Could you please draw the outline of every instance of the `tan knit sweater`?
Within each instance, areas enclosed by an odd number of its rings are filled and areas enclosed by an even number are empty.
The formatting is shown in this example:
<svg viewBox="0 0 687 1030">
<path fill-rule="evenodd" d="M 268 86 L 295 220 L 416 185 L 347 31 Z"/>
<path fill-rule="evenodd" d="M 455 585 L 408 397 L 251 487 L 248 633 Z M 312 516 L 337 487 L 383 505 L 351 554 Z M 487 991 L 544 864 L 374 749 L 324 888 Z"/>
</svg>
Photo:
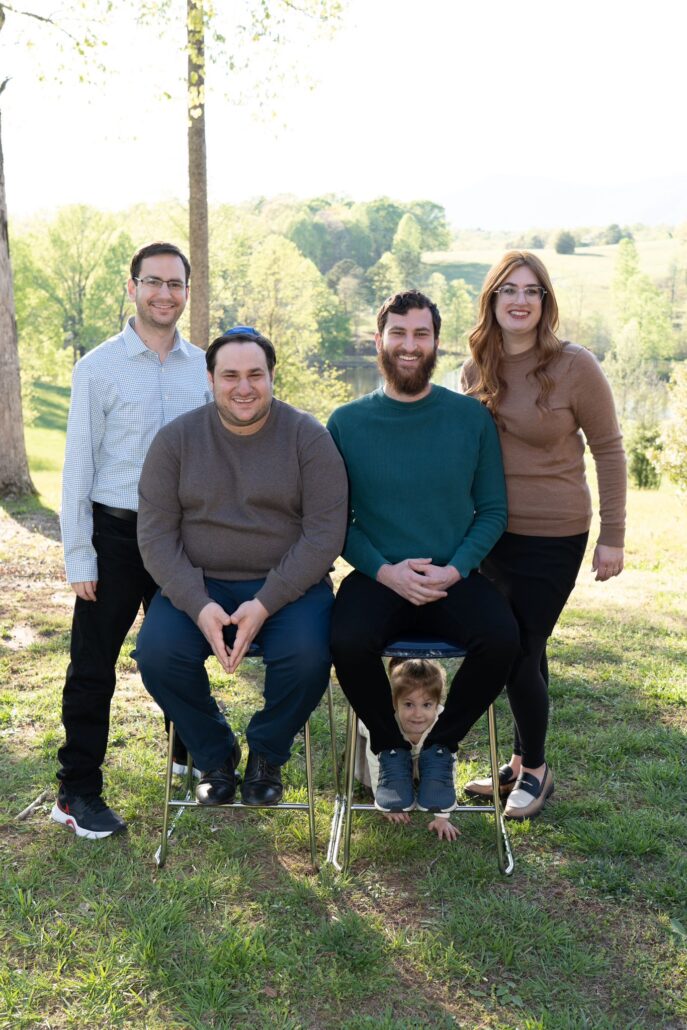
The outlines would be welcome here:
<svg viewBox="0 0 687 1030">
<path fill-rule="evenodd" d="M 586 439 L 595 461 L 599 488 L 601 525 L 598 543 L 623 547 L 625 522 L 626 470 L 622 438 L 609 385 L 596 358 L 581 346 L 565 342 L 562 353 L 547 366 L 556 383 L 548 398 L 549 413 L 535 406 L 540 387 L 532 372 L 536 364 L 534 348 L 514 356 L 503 354 L 498 371 L 508 386 L 498 408 L 499 430 L 507 487 L 509 517 L 507 531 L 519 535 L 548 536 L 574 535 L 589 530 L 592 514 L 590 493 L 585 477 L 584 454 Z M 461 380 L 464 393 L 477 381 L 477 369 L 470 358 L 463 367 Z"/>
</svg>

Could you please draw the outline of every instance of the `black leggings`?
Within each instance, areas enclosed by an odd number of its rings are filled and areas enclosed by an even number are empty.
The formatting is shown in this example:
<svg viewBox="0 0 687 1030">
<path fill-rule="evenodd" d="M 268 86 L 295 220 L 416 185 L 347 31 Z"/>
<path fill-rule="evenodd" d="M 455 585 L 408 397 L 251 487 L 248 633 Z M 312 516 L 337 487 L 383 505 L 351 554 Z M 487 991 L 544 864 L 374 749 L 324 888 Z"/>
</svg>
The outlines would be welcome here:
<svg viewBox="0 0 687 1030">
<path fill-rule="evenodd" d="M 522 756 L 523 766 L 536 769 L 545 762 L 545 745 L 549 713 L 547 642 L 574 586 L 588 538 L 588 533 L 565 537 L 535 537 L 505 533 L 481 566 L 481 570 L 500 590 L 508 600 L 519 626 L 521 647 L 507 680 L 507 692 L 515 723 L 514 754 Z"/>
<path fill-rule="evenodd" d="M 488 580 L 476 572 L 449 588 L 445 598 L 417 607 L 382 584 L 357 571 L 344 580 L 337 594 L 332 616 L 332 655 L 339 682 L 351 705 L 370 731 L 371 750 L 376 754 L 389 748 L 408 748 L 395 719 L 389 683 L 381 657 L 385 644 L 411 634 L 439 638 L 464 646 L 468 653 L 452 681 L 444 709 L 423 745 L 444 745 L 454 752 L 459 742 L 502 689 L 518 649 L 518 628 L 508 605 Z"/>
</svg>

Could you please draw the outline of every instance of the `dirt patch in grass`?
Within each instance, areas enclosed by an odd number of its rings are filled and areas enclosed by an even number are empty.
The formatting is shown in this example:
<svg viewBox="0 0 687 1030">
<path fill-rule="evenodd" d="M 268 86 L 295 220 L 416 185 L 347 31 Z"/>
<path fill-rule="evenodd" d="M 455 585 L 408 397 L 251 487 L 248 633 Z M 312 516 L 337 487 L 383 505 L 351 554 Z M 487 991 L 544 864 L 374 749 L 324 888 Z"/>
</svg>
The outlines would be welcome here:
<svg viewBox="0 0 687 1030">
<path fill-rule="evenodd" d="M 38 633 L 30 626 L 23 624 L 14 625 L 8 632 L 2 634 L 2 644 L 11 650 L 20 650 L 25 648 L 36 642 L 38 638 Z"/>
</svg>

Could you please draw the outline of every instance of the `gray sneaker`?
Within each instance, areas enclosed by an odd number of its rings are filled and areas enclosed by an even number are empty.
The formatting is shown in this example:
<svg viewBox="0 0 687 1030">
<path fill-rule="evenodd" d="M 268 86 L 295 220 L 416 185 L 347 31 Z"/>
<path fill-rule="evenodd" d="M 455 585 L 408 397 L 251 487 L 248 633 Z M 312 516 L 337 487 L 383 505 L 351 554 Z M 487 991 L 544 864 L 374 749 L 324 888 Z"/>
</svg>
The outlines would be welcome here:
<svg viewBox="0 0 687 1030">
<path fill-rule="evenodd" d="M 453 811 L 456 807 L 456 798 L 454 778 L 454 756 L 446 746 L 433 745 L 421 750 L 419 758 L 419 783 L 417 799 L 417 807 L 423 811 L 446 813 Z"/>
<path fill-rule="evenodd" d="M 375 807 L 379 810 L 385 812 L 403 812 L 412 810 L 415 806 L 413 779 L 413 763 L 410 749 L 400 748 L 381 751 L 378 756 L 379 766 L 379 776 L 377 790 L 375 794 Z"/>
</svg>

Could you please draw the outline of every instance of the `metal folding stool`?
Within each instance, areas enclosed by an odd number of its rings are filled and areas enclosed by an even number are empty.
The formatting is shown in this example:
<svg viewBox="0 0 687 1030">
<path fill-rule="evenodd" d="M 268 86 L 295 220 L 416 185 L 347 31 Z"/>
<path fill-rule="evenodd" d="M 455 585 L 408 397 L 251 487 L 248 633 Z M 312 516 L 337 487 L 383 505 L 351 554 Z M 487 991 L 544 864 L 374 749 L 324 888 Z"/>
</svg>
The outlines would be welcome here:
<svg viewBox="0 0 687 1030">
<path fill-rule="evenodd" d="M 378 811 L 373 804 L 353 802 L 358 722 L 356 714 L 349 705 L 347 720 L 344 762 L 343 791 L 337 790 L 327 856 L 327 862 L 340 872 L 347 872 L 350 860 L 350 847 L 353 812 Z M 467 650 L 442 640 L 427 638 L 411 638 L 392 642 L 387 645 L 382 653 L 382 657 L 441 659 L 464 657 Z M 492 805 L 458 805 L 454 811 L 461 814 L 493 814 L 499 870 L 505 875 L 513 874 L 514 860 L 503 814 L 499 791 L 495 790 Z M 487 711 L 491 771 L 493 783 L 499 783 L 499 771 L 495 711 L 492 703 Z M 343 841 L 343 861 L 339 861 L 339 853 Z"/>
<path fill-rule="evenodd" d="M 165 783 L 165 794 L 161 843 L 155 855 L 156 866 L 163 867 L 166 861 L 169 842 L 179 820 L 187 808 L 211 814 L 230 809 L 243 809 L 251 812 L 260 809 L 308 811 L 310 848 L 313 867 L 317 869 L 317 850 L 315 820 L 315 797 L 314 792 L 310 718 L 303 728 L 307 792 L 308 802 L 281 802 L 275 805 L 245 805 L 239 801 L 223 805 L 202 805 L 197 802 L 194 795 L 193 768 L 192 755 L 188 755 L 188 771 L 186 775 L 185 795 L 183 799 L 172 798 L 172 773 L 175 733 L 174 724 L 170 722 Z M 338 794 L 337 756 L 335 735 L 332 690 L 330 681 L 327 692 L 335 783 Z M 253 644 L 246 655 L 251 659 L 262 658 L 262 649 Z M 170 819 L 172 811 L 175 815 Z"/>
</svg>

